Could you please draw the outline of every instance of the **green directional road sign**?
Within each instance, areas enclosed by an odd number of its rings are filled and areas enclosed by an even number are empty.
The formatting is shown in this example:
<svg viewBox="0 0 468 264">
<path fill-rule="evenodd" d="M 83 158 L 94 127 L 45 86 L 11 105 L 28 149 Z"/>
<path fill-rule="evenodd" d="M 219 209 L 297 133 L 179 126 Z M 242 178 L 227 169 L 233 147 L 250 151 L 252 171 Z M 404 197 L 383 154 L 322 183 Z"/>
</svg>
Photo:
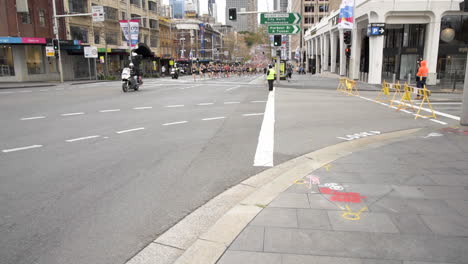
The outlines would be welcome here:
<svg viewBox="0 0 468 264">
<path fill-rule="evenodd" d="M 301 29 L 300 26 L 296 25 L 268 25 L 268 33 L 271 34 L 295 34 L 299 32 L 300 32 Z"/>
<path fill-rule="evenodd" d="M 301 20 L 301 16 L 297 13 L 262 13 L 260 18 L 261 22 L 261 24 L 273 24 L 277 25 L 292 24 L 298 24 Z"/>
</svg>

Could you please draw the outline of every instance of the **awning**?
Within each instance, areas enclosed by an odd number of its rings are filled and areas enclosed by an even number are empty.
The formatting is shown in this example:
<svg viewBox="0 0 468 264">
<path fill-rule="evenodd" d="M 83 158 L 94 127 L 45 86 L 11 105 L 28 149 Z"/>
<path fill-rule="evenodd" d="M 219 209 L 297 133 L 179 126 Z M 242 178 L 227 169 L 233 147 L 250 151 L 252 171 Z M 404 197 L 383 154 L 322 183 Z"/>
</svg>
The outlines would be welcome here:
<svg viewBox="0 0 468 264">
<path fill-rule="evenodd" d="M 198 24 L 176 24 L 176 28 L 179 30 L 199 30 L 200 28 Z"/>
<path fill-rule="evenodd" d="M 154 57 L 154 53 L 150 51 L 152 50 L 147 46 L 147 45 L 143 43 L 139 43 L 138 46 L 138 48 L 132 51 L 138 54 L 143 56 L 144 57 Z"/>
</svg>

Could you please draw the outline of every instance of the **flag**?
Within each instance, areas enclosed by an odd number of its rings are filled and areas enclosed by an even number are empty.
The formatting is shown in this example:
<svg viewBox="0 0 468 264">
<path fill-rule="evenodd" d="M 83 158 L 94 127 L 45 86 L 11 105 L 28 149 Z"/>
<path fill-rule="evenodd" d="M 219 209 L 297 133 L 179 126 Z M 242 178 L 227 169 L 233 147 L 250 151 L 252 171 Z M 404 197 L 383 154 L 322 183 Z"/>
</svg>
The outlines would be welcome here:
<svg viewBox="0 0 468 264">
<path fill-rule="evenodd" d="M 340 4 L 340 9 L 338 21 L 338 27 L 340 28 L 347 29 L 351 29 L 353 28 L 354 20 L 354 0 L 343 0 L 341 6 Z"/>
<path fill-rule="evenodd" d="M 139 21 L 137 20 L 130 20 L 130 31 L 131 45 L 132 49 L 133 47 L 137 47 L 138 43 L 139 27 Z M 125 38 L 127 40 L 127 44 L 129 42 L 128 35 L 128 20 L 120 20 L 120 25 Z"/>
</svg>

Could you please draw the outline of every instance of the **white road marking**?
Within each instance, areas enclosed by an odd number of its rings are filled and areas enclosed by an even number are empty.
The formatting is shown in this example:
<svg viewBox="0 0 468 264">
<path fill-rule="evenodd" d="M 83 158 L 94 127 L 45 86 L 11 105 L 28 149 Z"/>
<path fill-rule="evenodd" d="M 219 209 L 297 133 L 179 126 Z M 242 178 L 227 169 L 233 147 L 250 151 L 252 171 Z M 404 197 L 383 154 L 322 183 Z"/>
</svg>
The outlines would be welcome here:
<svg viewBox="0 0 468 264">
<path fill-rule="evenodd" d="M 152 107 L 136 107 L 132 109 L 137 110 L 141 110 L 148 109 L 152 109 Z"/>
<path fill-rule="evenodd" d="M 44 116 L 37 116 L 33 117 L 28 117 L 22 118 L 19 120 L 29 120 L 42 119 L 47 117 Z"/>
<path fill-rule="evenodd" d="M 265 113 L 260 132 L 255 156 L 254 161 L 254 166 L 273 166 L 274 142 L 274 136 L 275 114 L 275 91 L 271 91 L 268 96 L 268 100 L 266 104 Z M 248 114 L 243 116 L 252 115 L 261 115 L 260 114 Z"/>
<path fill-rule="evenodd" d="M 130 132 L 142 130 L 146 129 L 143 127 L 141 127 L 139 128 L 130 129 L 126 130 L 118 131 L 115 133 L 120 134 Z"/>
<path fill-rule="evenodd" d="M 100 110 L 99 112 L 103 113 L 112 112 L 116 112 L 121 110 L 119 109 L 109 109 L 105 110 Z"/>
<path fill-rule="evenodd" d="M 243 114 L 243 116 L 257 116 L 264 115 L 264 113 L 252 113 L 248 114 Z"/>
<path fill-rule="evenodd" d="M 64 88 L 58 88 L 54 89 L 58 91 L 59 90 L 64 90 Z"/>
<path fill-rule="evenodd" d="M 20 148 L 6 149 L 2 150 L 3 153 L 13 152 L 23 150 L 38 148 L 42 147 L 44 145 L 30 145 L 32 146 L 18 147 Z"/>
<path fill-rule="evenodd" d="M 433 110 L 435 111 L 433 112 L 437 115 L 443 116 L 449 118 L 460 121 L 460 117 L 445 113 Z M 431 109 L 422 107 L 421 110 L 428 112 L 431 112 Z M 401 102 L 396 100 L 393 102 L 399 103 Z M 403 104 L 410 106 L 409 105 L 409 104 L 403 102 Z"/>
<path fill-rule="evenodd" d="M 30 90 L 27 90 L 23 91 L 18 91 L 21 93 L 29 93 L 33 91 Z"/>
<path fill-rule="evenodd" d="M 164 126 L 174 125 L 179 124 L 187 123 L 187 121 L 177 121 L 179 122 L 175 122 L 162 124 Z"/>
<path fill-rule="evenodd" d="M 183 105 L 169 105 L 164 107 L 170 108 L 183 107 L 185 106 Z"/>
<path fill-rule="evenodd" d="M 196 104 L 199 106 L 213 105 L 215 103 L 198 103 L 200 104 Z"/>
<path fill-rule="evenodd" d="M 404 109 L 400 109 L 400 111 L 410 114 L 411 114 L 413 113 L 409 111 Z"/>
<path fill-rule="evenodd" d="M 431 102 L 431 105 L 460 105 L 463 103 L 461 102 Z"/>
<path fill-rule="evenodd" d="M 74 113 L 70 113 L 62 114 L 62 116 L 67 116 L 82 115 L 86 113 L 83 112 L 78 112 Z"/>
<path fill-rule="evenodd" d="M 237 86 L 235 86 L 227 89 L 224 91 L 230 91 L 236 89 L 240 87 L 240 85 Z"/>
<path fill-rule="evenodd" d="M 216 120 L 220 119 L 224 119 L 226 117 L 215 117 L 211 118 L 208 118 L 202 119 L 203 121 Z"/>
<path fill-rule="evenodd" d="M 419 114 L 414 113 L 411 115 L 417 116 L 424 119 L 427 119 L 429 117 L 419 115 Z"/>
<path fill-rule="evenodd" d="M 434 119 L 429 119 L 432 121 L 443 125 L 447 125 L 448 123 Z"/>
<path fill-rule="evenodd" d="M 268 101 L 251 101 L 251 103 L 265 103 Z"/>
<path fill-rule="evenodd" d="M 49 91 L 49 89 L 41 89 L 38 91 L 42 92 Z"/>
<path fill-rule="evenodd" d="M 241 102 L 224 102 L 224 104 L 238 104 Z"/>
<path fill-rule="evenodd" d="M 0 94 L 11 94 L 14 92 L 10 91 L 2 91 L 4 92 L 0 92 Z"/>
<path fill-rule="evenodd" d="M 72 139 L 66 140 L 66 142 L 72 142 L 84 140 L 96 138 L 101 137 L 98 135 L 95 135 L 91 136 L 83 137 Z"/>
</svg>

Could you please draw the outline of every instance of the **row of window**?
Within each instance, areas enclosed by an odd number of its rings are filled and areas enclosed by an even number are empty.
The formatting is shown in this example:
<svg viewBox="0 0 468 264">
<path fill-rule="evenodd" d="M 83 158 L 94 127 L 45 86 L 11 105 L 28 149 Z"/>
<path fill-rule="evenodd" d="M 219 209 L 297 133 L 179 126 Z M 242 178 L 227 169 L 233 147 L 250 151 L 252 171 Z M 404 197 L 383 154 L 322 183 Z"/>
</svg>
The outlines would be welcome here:
<svg viewBox="0 0 468 264">
<path fill-rule="evenodd" d="M 84 43 L 89 43 L 88 36 L 88 28 L 84 27 L 76 26 L 70 26 L 71 39 L 80 40 Z M 118 41 L 118 37 L 119 33 L 112 31 L 107 31 L 104 36 L 105 43 L 112 45 L 116 45 L 120 44 Z M 143 42 L 152 46 L 153 47 L 157 47 L 157 36 L 155 35 L 150 36 L 144 35 L 140 33 L 139 38 Z M 101 31 L 97 30 L 94 30 L 94 44 L 101 44 L 101 38 L 102 36 Z M 126 41 L 126 38 L 121 31 L 121 41 Z M 151 41 L 148 43 L 148 39 Z"/>
<path fill-rule="evenodd" d="M 88 0 L 68 0 L 69 8 L 69 12 L 72 13 L 87 13 L 88 11 Z M 141 0 L 130 0 L 130 3 L 135 6 L 140 7 L 144 10 L 146 10 L 146 6 L 148 6 L 148 10 L 155 12 L 158 12 L 158 6 L 156 2 L 155 1 Z M 127 2 L 125 1 L 127 0 L 123 1 L 121 2 Z M 147 4 L 145 3 L 148 2 Z"/>
<path fill-rule="evenodd" d="M 329 10 L 329 6 L 326 4 L 322 5 L 319 5 L 318 8 L 318 12 L 328 12 Z M 315 6 L 313 5 L 305 5 L 304 8 L 304 12 L 315 12 Z"/>
<path fill-rule="evenodd" d="M 31 8 L 30 10 L 29 8 L 29 12 L 21 13 L 21 20 L 23 24 L 33 24 L 31 23 L 35 21 L 34 17 L 35 18 L 36 13 L 32 12 Z M 42 9 L 39 9 L 37 13 L 37 20 L 39 25 L 45 27 L 46 25 L 46 11 Z"/>
</svg>

